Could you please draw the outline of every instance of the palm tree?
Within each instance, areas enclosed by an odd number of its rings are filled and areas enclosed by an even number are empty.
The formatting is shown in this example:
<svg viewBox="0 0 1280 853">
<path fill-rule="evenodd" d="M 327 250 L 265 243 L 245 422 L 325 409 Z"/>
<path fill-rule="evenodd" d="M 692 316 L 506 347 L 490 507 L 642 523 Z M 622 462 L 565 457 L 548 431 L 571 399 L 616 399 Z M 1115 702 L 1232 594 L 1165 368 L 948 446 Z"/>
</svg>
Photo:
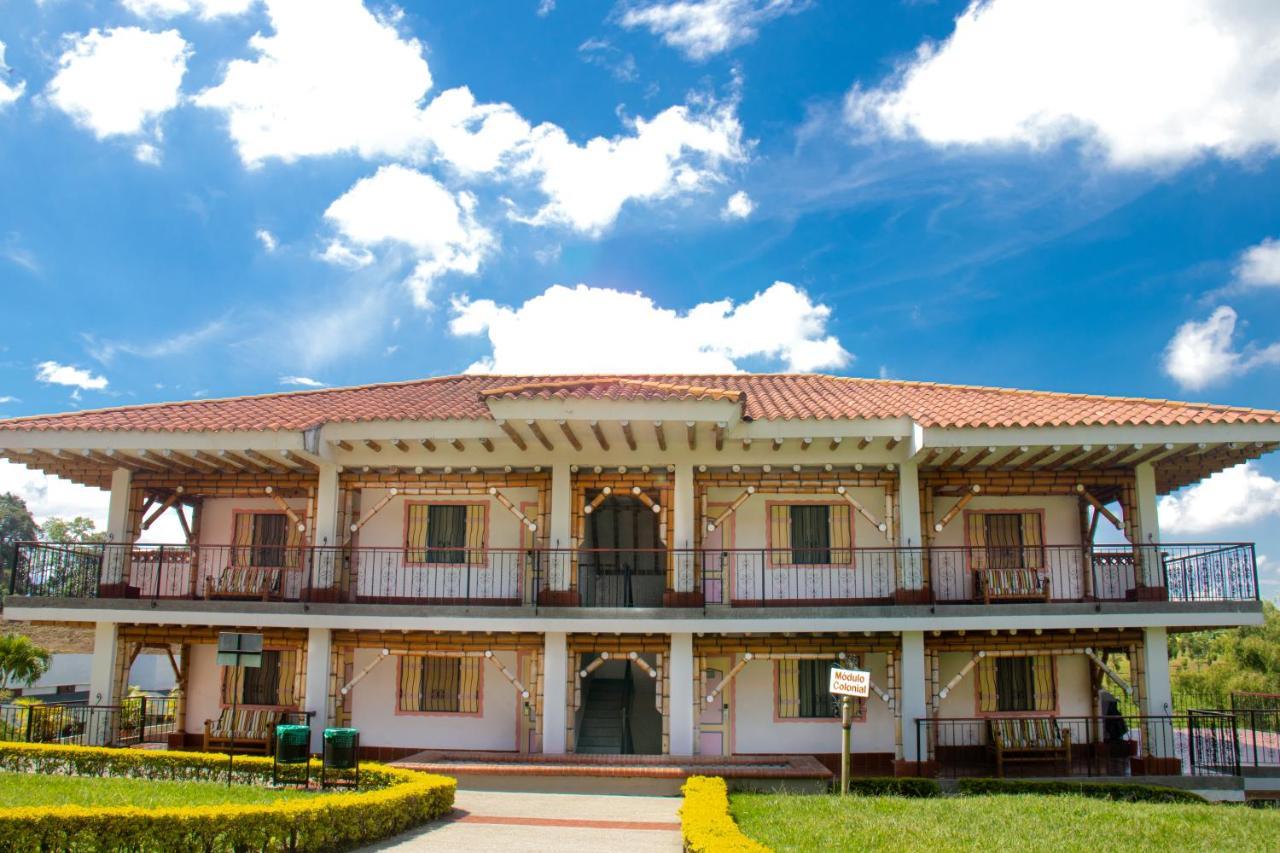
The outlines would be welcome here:
<svg viewBox="0 0 1280 853">
<path fill-rule="evenodd" d="M 31 686 L 48 671 L 53 656 L 24 635 L 14 634 L 0 635 L 0 693 L 4 693 L 12 685 Z"/>
</svg>

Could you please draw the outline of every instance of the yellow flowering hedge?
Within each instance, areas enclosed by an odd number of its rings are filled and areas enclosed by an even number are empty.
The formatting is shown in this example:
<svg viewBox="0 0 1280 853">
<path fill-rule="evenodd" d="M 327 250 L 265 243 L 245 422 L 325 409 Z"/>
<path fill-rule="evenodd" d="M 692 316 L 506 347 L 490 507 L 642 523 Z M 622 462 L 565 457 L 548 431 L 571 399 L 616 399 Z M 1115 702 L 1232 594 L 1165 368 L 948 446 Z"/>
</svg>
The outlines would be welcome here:
<svg viewBox="0 0 1280 853">
<path fill-rule="evenodd" d="M 346 849 L 389 837 L 446 814 L 452 807 L 456 785 L 455 779 L 367 763 L 361 769 L 361 791 L 317 795 L 262 805 L 233 804 L 184 808 L 92 807 L 74 806 L 0 808 L 0 849 L 7 851 L 111 851 L 125 849 L 142 853 L 187 850 L 221 853 L 225 851 L 325 851 Z M 193 781 L 225 778 L 227 756 L 218 754 L 115 749 L 37 744 L 0 743 L 0 770 L 46 774 L 104 776 Z M 236 780 L 245 783 L 260 783 L 270 778 L 272 759 L 248 756 L 235 758 Z"/>
<path fill-rule="evenodd" d="M 680 812 L 684 849 L 693 853 L 769 853 L 769 849 L 743 834 L 730 814 L 726 783 L 723 778 L 695 776 L 688 779 L 682 789 L 684 799 Z"/>
</svg>

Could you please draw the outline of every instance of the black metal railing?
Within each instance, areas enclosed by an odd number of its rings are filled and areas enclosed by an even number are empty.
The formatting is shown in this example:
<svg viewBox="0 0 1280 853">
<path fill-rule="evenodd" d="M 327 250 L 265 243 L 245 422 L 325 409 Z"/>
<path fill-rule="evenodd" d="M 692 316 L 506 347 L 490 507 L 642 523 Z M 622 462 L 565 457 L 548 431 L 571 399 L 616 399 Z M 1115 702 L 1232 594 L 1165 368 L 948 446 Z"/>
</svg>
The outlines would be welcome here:
<svg viewBox="0 0 1280 853">
<path fill-rule="evenodd" d="M 1257 601 L 1258 587 L 1254 549 L 1250 544 L 1196 544 L 988 547 L 768 549 L 571 549 L 509 548 L 412 550 L 392 547 L 289 547 L 20 543 L 10 555 L 9 591 L 12 596 L 86 598 L 189 599 L 295 602 L 397 603 L 453 605 L 599 607 L 603 608 L 856 606 L 866 604 L 970 604 L 1026 602 L 1158 601 L 1189 602 Z"/>
<path fill-rule="evenodd" d="M 1134 715 L 1051 717 L 1037 722 L 1035 739 L 1006 748 L 1001 770 L 1007 776 L 1239 775 L 1242 766 L 1236 716 L 1226 711 L 1195 711 L 1182 715 L 1160 716 Z M 938 775 L 944 778 L 995 776 L 998 768 L 995 731 L 1000 717 L 979 718 L 932 718 L 916 720 L 916 753 L 934 764 Z M 1054 738 L 1043 738 L 1043 727 L 1047 725 L 1061 734 Z"/>
<path fill-rule="evenodd" d="M 169 734 L 177 731 L 177 698 L 171 697 L 131 696 L 114 705 L 90 705 L 86 703 L 33 703 L 17 702 L 0 706 L 0 740 L 24 742 L 81 745 L 130 745 L 166 742 Z"/>
</svg>

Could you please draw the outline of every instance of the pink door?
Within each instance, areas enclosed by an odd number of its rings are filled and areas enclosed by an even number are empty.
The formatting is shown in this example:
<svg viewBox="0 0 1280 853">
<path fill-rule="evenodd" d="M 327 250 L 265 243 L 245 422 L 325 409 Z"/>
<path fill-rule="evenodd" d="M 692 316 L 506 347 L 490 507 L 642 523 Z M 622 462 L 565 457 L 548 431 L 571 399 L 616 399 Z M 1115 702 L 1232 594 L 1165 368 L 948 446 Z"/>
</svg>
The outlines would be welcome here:
<svg viewBox="0 0 1280 853">
<path fill-rule="evenodd" d="M 732 717 L 730 705 L 730 688 L 720 691 L 712 702 L 707 702 L 706 697 L 712 694 L 721 683 L 725 674 L 731 665 L 731 659 L 727 657 L 712 657 L 705 660 L 705 690 L 700 699 L 701 703 L 699 755 L 730 755 L 731 739 L 730 729 Z"/>
</svg>

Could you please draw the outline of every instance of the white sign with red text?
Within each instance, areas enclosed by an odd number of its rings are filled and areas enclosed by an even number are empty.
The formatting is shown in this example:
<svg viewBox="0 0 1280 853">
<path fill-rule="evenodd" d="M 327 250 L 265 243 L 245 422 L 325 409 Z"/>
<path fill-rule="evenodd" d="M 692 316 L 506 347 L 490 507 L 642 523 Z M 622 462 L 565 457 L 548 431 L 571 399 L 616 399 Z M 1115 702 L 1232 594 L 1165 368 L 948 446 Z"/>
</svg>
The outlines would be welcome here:
<svg viewBox="0 0 1280 853">
<path fill-rule="evenodd" d="M 866 671 L 832 668 L 830 671 L 829 692 L 836 695 L 866 698 L 870 695 L 870 673 Z"/>
</svg>

